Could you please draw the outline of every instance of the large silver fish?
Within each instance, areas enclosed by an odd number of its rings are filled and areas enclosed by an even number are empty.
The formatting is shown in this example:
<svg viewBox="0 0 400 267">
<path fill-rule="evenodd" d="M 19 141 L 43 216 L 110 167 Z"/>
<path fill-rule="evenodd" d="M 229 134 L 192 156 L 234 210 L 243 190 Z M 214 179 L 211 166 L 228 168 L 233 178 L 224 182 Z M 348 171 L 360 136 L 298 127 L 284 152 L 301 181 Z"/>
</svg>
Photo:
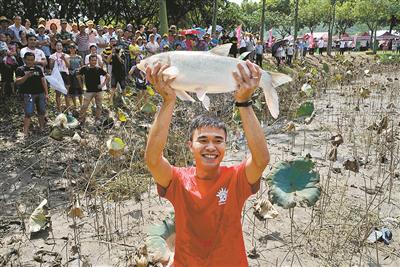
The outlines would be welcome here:
<svg viewBox="0 0 400 267">
<path fill-rule="evenodd" d="M 170 65 L 163 73 L 166 77 L 176 77 L 171 86 L 176 92 L 177 97 L 185 101 L 196 101 L 186 92 L 191 92 L 196 93 L 197 97 L 203 104 L 207 110 L 210 105 L 210 101 L 206 94 L 209 93 L 223 93 L 235 91 L 237 88 L 236 82 L 233 77 L 232 73 L 237 70 L 237 64 L 241 63 L 248 74 L 250 74 L 245 62 L 239 58 L 227 57 L 232 44 L 227 44 L 216 47 L 207 52 L 189 51 L 176 51 L 160 53 L 144 59 L 138 64 L 138 68 L 143 71 L 148 67 L 152 68 L 158 63 Z M 260 86 L 263 90 L 268 107 L 272 116 L 277 119 L 279 113 L 279 102 L 277 93 L 275 87 L 279 86 L 292 80 L 290 77 L 284 74 L 268 72 L 262 70 L 262 74 L 260 82 Z"/>
</svg>

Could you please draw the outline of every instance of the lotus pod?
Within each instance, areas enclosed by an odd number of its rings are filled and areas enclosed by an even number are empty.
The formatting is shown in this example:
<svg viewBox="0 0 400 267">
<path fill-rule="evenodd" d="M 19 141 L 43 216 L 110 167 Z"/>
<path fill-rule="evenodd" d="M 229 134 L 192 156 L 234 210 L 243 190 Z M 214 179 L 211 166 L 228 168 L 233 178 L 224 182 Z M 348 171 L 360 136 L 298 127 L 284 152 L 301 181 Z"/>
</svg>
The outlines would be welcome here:
<svg viewBox="0 0 400 267">
<path fill-rule="evenodd" d="M 82 218 L 84 216 L 83 213 L 82 208 L 81 208 L 79 200 L 77 199 L 74 204 L 71 208 L 68 213 L 68 216 L 72 218 Z"/>
<path fill-rule="evenodd" d="M 121 156 L 123 153 L 125 146 L 126 146 L 124 142 L 120 138 L 114 137 L 115 138 L 110 138 L 107 142 L 107 147 L 109 152 L 111 156 L 116 157 Z"/>
<path fill-rule="evenodd" d="M 279 214 L 278 211 L 277 211 L 269 200 L 265 198 L 262 198 L 260 199 L 254 203 L 253 207 L 254 211 L 254 214 L 259 220 L 264 221 L 264 220 L 276 218 Z"/>
<path fill-rule="evenodd" d="M 321 190 L 318 184 L 320 180 L 319 174 L 313 170 L 314 164 L 310 159 L 296 159 L 292 161 L 282 161 L 278 163 L 268 176 L 267 179 L 271 180 L 271 188 L 269 192 L 269 197 L 272 203 L 281 206 L 286 209 L 295 207 L 296 205 L 305 206 L 313 206 L 319 198 L 321 193 Z"/>
<path fill-rule="evenodd" d="M 45 207 L 47 204 L 47 199 L 44 199 L 40 204 L 33 212 L 31 215 L 29 220 L 30 232 L 37 232 L 41 230 L 45 227 L 48 222 L 47 211 L 46 213 Z"/>
<path fill-rule="evenodd" d="M 297 113 L 297 117 L 306 117 L 311 116 L 314 110 L 314 106 L 313 102 L 309 101 L 302 103 L 300 107 L 298 108 Z"/>
</svg>

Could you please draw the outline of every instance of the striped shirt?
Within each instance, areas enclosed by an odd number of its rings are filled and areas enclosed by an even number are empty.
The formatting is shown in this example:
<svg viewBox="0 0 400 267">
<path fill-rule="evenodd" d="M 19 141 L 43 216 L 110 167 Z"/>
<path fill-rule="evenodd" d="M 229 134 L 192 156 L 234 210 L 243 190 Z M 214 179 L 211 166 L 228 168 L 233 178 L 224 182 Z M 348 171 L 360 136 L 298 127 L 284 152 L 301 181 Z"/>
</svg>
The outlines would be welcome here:
<svg viewBox="0 0 400 267">
<path fill-rule="evenodd" d="M 78 51 L 82 51 L 80 52 L 87 51 L 89 48 L 89 35 L 87 34 L 78 34 L 76 37 L 76 42 L 78 47 Z"/>
</svg>

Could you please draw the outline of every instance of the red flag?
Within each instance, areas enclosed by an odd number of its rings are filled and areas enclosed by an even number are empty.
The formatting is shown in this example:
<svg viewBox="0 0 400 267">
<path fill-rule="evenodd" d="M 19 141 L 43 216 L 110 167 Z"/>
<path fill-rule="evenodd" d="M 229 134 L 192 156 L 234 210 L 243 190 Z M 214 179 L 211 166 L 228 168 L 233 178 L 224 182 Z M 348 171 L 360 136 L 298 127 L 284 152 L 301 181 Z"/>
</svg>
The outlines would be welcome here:
<svg viewBox="0 0 400 267">
<path fill-rule="evenodd" d="M 236 31 L 236 36 L 238 40 L 238 44 L 240 42 L 241 38 L 241 25 L 240 25 L 236 28 L 235 33 Z"/>
<path fill-rule="evenodd" d="M 309 47 L 312 48 L 314 47 L 314 39 L 313 34 L 311 31 L 309 43 Z"/>
<path fill-rule="evenodd" d="M 269 48 L 272 47 L 272 36 L 273 38 L 272 33 L 272 27 L 269 31 L 268 48 L 269 46 Z"/>
</svg>

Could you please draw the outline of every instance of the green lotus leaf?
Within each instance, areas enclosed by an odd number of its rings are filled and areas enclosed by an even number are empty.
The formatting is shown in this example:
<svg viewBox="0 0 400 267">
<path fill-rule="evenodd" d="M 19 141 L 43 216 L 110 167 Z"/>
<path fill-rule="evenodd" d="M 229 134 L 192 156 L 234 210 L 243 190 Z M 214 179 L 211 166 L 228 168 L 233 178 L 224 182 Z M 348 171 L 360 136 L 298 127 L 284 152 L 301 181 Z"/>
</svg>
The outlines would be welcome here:
<svg viewBox="0 0 400 267">
<path fill-rule="evenodd" d="M 313 102 L 309 101 L 308 101 L 301 104 L 297 111 L 297 117 L 306 117 L 311 116 L 314 110 L 314 106 Z"/>
<path fill-rule="evenodd" d="M 294 207 L 298 205 L 303 206 L 313 206 L 320 197 L 321 191 L 319 184 L 320 178 L 318 173 L 313 170 L 314 164 L 311 160 L 305 159 L 296 159 L 292 161 L 282 161 L 277 164 L 267 178 L 271 181 L 271 188 L 269 192 L 269 197 L 272 203 L 279 205 L 286 209 Z"/>
<path fill-rule="evenodd" d="M 147 234 L 146 241 L 147 248 L 149 253 L 153 258 L 164 261 L 168 261 L 169 257 L 174 254 L 173 253 L 175 249 L 175 225 L 174 214 L 175 213 L 171 212 L 169 217 L 163 220 L 161 224 L 156 224 L 147 226 L 145 230 Z"/>
<path fill-rule="evenodd" d="M 153 103 L 149 101 L 149 102 L 146 103 L 142 106 L 141 111 L 145 113 L 156 113 L 157 109 L 157 108 Z"/>
</svg>

